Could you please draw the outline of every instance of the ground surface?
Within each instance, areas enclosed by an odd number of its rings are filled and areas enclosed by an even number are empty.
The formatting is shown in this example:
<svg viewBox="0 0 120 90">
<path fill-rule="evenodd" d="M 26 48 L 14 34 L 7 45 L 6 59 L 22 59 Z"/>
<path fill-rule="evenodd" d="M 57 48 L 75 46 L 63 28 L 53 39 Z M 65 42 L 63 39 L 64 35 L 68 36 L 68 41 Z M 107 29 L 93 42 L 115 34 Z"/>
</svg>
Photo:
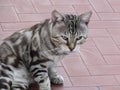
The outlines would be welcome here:
<svg viewBox="0 0 120 90">
<path fill-rule="evenodd" d="M 59 72 L 64 76 L 65 80 L 65 82 L 63 86 L 57 86 L 53 85 L 53 90 L 120 90 L 120 0 L 0 0 L 0 39 L 2 39 L 14 32 L 22 28 L 25 28 L 30 26 L 46 18 L 50 17 L 50 13 L 53 9 L 57 9 L 59 11 L 63 13 L 72 13 L 79 14 L 83 12 L 91 10 L 93 11 L 93 15 L 90 22 L 89 27 L 89 37 L 87 41 L 81 48 L 81 52 L 70 55 L 66 58 L 60 63 L 59 62 L 58 68 Z"/>
</svg>

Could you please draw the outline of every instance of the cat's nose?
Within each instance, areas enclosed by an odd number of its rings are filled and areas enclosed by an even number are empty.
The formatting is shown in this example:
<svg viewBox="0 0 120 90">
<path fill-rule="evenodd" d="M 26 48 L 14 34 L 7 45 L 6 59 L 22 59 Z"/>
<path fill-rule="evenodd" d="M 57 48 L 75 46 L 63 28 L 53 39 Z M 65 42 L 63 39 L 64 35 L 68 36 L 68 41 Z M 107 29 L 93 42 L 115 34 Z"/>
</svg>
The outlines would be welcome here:
<svg viewBox="0 0 120 90">
<path fill-rule="evenodd" d="M 73 51 L 75 47 L 75 46 L 72 42 L 69 46 L 70 51 Z"/>
<path fill-rule="evenodd" d="M 71 52 L 75 49 L 73 48 L 69 48 Z"/>
</svg>

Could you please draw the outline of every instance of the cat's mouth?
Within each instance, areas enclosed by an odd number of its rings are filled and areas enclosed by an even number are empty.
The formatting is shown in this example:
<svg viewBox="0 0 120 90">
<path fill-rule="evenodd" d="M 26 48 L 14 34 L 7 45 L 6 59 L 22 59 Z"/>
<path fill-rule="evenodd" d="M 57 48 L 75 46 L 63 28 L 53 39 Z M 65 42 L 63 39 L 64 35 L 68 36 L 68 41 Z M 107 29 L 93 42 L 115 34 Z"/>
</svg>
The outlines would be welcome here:
<svg viewBox="0 0 120 90">
<path fill-rule="evenodd" d="M 80 51 L 80 49 L 73 49 L 75 50 L 70 51 L 72 50 L 66 51 L 61 52 L 63 51 L 60 52 L 63 54 L 67 54 L 76 53 Z"/>
</svg>

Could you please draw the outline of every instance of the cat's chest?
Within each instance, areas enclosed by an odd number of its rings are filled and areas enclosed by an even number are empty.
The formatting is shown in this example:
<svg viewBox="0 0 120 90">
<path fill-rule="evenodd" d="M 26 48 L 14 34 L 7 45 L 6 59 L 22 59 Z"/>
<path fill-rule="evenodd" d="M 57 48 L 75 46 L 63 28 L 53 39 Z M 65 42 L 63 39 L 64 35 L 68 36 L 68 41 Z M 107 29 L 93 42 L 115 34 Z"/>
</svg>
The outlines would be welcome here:
<svg viewBox="0 0 120 90">
<path fill-rule="evenodd" d="M 58 55 L 60 56 L 54 55 L 50 56 L 47 58 L 50 59 L 50 62 L 48 62 L 48 67 L 54 66 L 55 65 L 65 57 L 66 56 L 61 55 L 63 56 Z"/>
<path fill-rule="evenodd" d="M 44 57 L 55 63 L 56 63 L 61 60 L 65 57 L 65 55 L 61 55 L 51 54 L 46 53 L 48 54 L 44 54 Z"/>
</svg>

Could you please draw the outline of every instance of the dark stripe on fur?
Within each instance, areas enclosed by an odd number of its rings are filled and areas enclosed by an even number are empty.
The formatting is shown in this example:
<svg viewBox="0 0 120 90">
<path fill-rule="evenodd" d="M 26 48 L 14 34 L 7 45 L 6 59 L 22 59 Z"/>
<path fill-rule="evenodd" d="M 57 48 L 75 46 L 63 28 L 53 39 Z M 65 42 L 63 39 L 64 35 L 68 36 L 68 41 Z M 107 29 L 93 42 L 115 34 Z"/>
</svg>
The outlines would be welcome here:
<svg viewBox="0 0 120 90">
<path fill-rule="evenodd" d="M 44 80 L 40 80 L 39 83 L 42 83 L 46 80 L 42 79 Z"/>
<path fill-rule="evenodd" d="M 17 87 L 12 88 L 12 90 L 14 89 L 15 90 L 19 90 L 17 89 L 22 90 L 28 90 L 22 87 L 19 86 Z"/>
<path fill-rule="evenodd" d="M 48 72 L 45 70 L 38 70 L 37 72 L 33 74 L 34 78 L 36 74 L 37 75 L 43 72 L 46 73 Z"/>
<path fill-rule="evenodd" d="M 4 65 L 1 65 L 3 69 L 5 69 L 9 71 L 12 71 L 13 72 L 10 68 Z"/>
<path fill-rule="evenodd" d="M 42 63 L 45 63 L 52 60 L 45 59 L 41 59 L 43 60 L 38 60 L 34 62 L 32 60 L 30 63 L 29 68 L 32 66 Z"/>
<path fill-rule="evenodd" d="M 70 33 L 72 34 L 76 34 L 77 30 L 77 25 L 78 19 L 76 15 L 66 15 L 64 21 L 69 30 Z"/>
<path fill-rule="evenodd" d="M 33 68 L 35 69 L 31 70 L 31 72 L 34 72 L 40 68 Z"/>
<path fill-rule="evenodd" d="M 3 84 L 0 84 L 0 90 L 3 89 L 8 89 L 8 86 Z"/>
<path fill-rule="evenodd" d="M 38 60 L 34 62 L 32 61 L 31 60 L 29 67 L 40 64 L 40 61 Z"/>
<path fill-rule="evenodd" d="M 0 79 L 0 83 L 3 82 L 8 82 L 4 79 Z"/>
<path fill-rule="evenodd" d="M 39 65 L 43 68 L 46 68 L 46 66 L 44 65 Z"/>
<path fill-rule="evenodd" d="M 2 76 L 7 77 L 11 77 L 3 71 L 2 71 L 0 72 Z"/>
<path fill-rule="evenodd" d="M 42 83 L 46 80 L 44 79 L 42 79 L 38 82 L 41 83 Z M 47 75 L 46 79 L 49 78 Z"/>
<path fill-rule="evenodd" d="M 30 55 L 32 58 L 36 56 L 39 57 L 39 55 L 37 51 L 32 50 L 31 52 L 30 50 Z"/>
<path fill-rule="evenodd" d="M 10 82 L 9 83 L 4 79 L 0 79 L 0 90 L 2 89 L 6 89 L 11 88 L 9 87 L 13 84 Z"/>
<path fill-rule="evenodd" d="M 34 72 L 40 68 L 33 68 L 35 69 L 31 70 L 31 72 Z M 46 68 L 46 66 L 44 65 L 40 65 L 42 68 Z"/>
</svg>

